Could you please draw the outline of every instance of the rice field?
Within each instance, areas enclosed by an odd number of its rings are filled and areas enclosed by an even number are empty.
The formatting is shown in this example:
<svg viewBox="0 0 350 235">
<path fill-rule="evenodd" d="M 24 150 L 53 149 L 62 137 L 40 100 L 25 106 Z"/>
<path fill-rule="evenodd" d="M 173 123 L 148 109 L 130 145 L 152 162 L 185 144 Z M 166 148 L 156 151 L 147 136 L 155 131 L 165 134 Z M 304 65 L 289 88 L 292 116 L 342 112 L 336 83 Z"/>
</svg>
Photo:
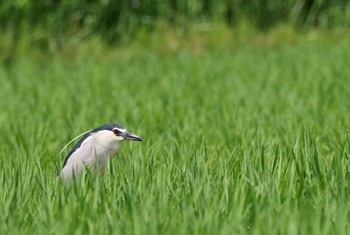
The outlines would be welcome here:
<svg viewBox="0 0 350 235">
<path fill-rule="evenodd" d="M 309 42 L 269 48 L 245 47 L 241 49 L 225 48 L 212 48 L 194 53 L 185 48 L 172 53 L 157 53 L 150 50 L 122 53 L 117 50 L 99 55 L 56 56 L 36 59 L 29 55 L 17 58 L 10 66 L 0 66 L 0 234 L 247 234 L 350 234 L 350 187 L 350 142 L 349 138 L 350 116 L 350 44 L 347 39 L 336 42 L 313 43 Z M 124 143 L 121 152 L 108 165 L 104 176 L 90 174 L 78 184 L 66 188 L 58 176 L 67 152 L 59 156 L 60 151 L 67 142 L 80 133 L 110 122 L 117 122 L 146 140 L 142 143 Z"/>
</svg>

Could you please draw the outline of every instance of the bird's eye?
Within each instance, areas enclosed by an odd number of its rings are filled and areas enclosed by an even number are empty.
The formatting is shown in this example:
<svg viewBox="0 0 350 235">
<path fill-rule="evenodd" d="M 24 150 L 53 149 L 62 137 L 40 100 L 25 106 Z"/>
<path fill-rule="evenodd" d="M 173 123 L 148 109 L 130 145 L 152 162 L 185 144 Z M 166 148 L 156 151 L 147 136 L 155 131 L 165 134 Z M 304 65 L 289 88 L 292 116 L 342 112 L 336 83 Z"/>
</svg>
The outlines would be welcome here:
<svg viewBox="0 0 350 235">
<path fill-rule="evenodd" d="M 116 135 L 117 135 L 121 132 L 117 129 L 113 129 L 113 133 Z"/>
</svg>

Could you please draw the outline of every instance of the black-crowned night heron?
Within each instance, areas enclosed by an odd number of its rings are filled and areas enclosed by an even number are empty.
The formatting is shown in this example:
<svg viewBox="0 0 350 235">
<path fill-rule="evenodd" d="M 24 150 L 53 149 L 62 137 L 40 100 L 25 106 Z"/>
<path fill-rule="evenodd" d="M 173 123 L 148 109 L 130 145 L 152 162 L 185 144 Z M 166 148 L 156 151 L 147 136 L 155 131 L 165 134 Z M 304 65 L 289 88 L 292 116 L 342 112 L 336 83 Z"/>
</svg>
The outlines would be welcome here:
<svg viewBox="0 0 350 235">
<path fill-rule="evenodd" d="M 83 172 L 84 167 L 92 167 L 93 171 L 98 171 L 103 175 L 107 160 L 113 157 L 120 149 L 122 140 L 143 141 L 143 139 L 136 135 L 129 132 L 122 126 L 114 123 L 110 123 L 83 133 L 76 137 L 65 146 L 61 152 L 72 142 L 78 138 L 83 136 L 77 144 L 72 149 L 69 153 L 64 162 L 61 174 L 62 177 L 65 182 L 69 182 L 74 177 L 78 180 Z"/>
</svg>

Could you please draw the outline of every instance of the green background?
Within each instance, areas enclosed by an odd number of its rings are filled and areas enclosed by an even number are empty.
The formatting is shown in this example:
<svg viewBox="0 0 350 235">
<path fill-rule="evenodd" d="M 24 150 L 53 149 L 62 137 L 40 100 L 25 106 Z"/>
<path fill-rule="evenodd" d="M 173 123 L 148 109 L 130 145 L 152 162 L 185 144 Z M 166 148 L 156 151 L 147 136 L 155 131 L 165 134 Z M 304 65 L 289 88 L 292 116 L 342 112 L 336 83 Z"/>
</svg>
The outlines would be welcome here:
<svg viewBox="0 0 350 235">
<path fill-rule="evenodd" d="M 350 76 L 349 3 L 344 1 L 256 1 L 156 1 L 12 1 L 3 0 L 0 4 L 0 165 L 0 234 L 350 234 L 349 166 Z M 90 172 L 79 184 L 66 188 L 58 177 L 67 151 L 58 155 L 64 145 L 78 134 L 110 122 L 117 122 L 146 140 L 141 143 L 125 142 L 121 151 L 108 165 L 105 175 L 101 177 Z"/>
</svg>

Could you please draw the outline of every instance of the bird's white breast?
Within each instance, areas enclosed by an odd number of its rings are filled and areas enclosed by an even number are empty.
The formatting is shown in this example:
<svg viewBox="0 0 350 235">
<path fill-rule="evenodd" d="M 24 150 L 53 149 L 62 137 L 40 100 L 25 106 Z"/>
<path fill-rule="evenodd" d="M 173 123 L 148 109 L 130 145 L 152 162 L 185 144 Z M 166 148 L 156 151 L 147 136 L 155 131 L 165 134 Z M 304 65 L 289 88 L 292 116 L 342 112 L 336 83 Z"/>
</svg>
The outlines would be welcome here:
<svg viewBox="0 0 350 235">
<path fill-rule="evenodd" d="M 85 139 L 79 148 L 73 153 L 72 153 L 63 169 L 62 170 L 61 174 L 64 180 L 66 181 L 70 180 L 74 173 L 78 179 L 82 171 L 85 166 L 91 166 L 96 171 L 98 168 L 101 173 L 103 173 L 107 160 L 118 152 L 121 146 L 120 140 L 110 131 L 104 130 L 95 133 L 91 133 L 89 137 Z"/>
</svg>

